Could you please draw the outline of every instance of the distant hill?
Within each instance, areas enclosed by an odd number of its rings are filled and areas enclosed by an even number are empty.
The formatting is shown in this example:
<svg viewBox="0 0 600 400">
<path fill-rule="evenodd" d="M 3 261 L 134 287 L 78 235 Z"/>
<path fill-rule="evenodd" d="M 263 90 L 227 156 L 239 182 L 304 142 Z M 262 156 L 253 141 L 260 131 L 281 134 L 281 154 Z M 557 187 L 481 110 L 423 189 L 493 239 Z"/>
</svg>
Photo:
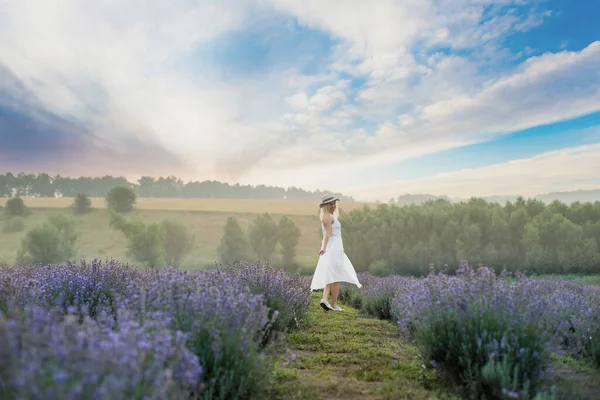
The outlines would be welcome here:
<svg viewBox="0 0 600 400">
<path fill-rule="evenodd" d="M 432 201 L 442 199 L 450 201 L 453 200 L 445 196 L 439 196 L 428 194 L 405 194 L 396 198 L 394 202 L 399 205 L 422 204 L 428 201 Z"/>
<path fill-rule="evenodd" d="M 506 195 L 495 195 L 491 196 L 487 196 L 482 198 L 488 202 L 493 202 L 501 204 L 504 204 L 509 201 L 511 202 L 515 202 L 518 198 L 520 196 L 514 195 L 510 196 Z"/>
<path fill-rule="evenodd" d="M 550 203 L 555 200 L 568 204 L 578 201 L 583 202 L 591 202 L 600 201 L 600 189 L 592 190 L 579 190 L 564 192 L 551 192 L 533 197 L 546 203 Z M 453 202 L 467 201 L 470 198 L 452 198 L 445 196 L 440 196 L 429 194 L 404 194 L 393 200 L 395 204 L 401 205 L 422 204 L 428 201 L 432 201 L 442 199 Z M 504 204 L 509 201 L 514 203 L 518 199 L 519 195 L 493 195 L 481 197 L 488 202 L 495 202 L 500 204 Z M 393 202 L 390 199 L 389 203 Z M 526 199 L 528 197 L 522 196 Z"/>
<path fill-rule="evenodd" d="M 577 201 L 584 202 L 591 202 L 600 201 L 600 189 L 594 189 L 592 190 L 579 190 L 564 192 L 553 192 L 536 196 L 536 199 L 543 201 L 548 203 L 557 200 L 569 204 Z"/>
</svg>

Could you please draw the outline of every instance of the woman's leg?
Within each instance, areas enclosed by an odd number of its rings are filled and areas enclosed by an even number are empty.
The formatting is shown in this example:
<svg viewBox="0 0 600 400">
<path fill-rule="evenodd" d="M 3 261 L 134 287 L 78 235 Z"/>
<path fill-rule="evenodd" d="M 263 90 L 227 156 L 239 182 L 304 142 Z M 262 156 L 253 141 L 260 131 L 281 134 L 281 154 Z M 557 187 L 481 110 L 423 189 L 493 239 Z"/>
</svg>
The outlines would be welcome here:
<svg viewBox="0 0 600 400">
<path fill-rule="evenodd" d="M 323 295 L 323 299 L 327 301 L 330 293 L 331 288 L 331 284 L 327 284 L 324 289 Z"/>
<path fill-rule="evenodd" d="M 335 309 L 337 300 L 339 293 L 340 287 L 340 283 L 338 282 L 336 282 L 331 284 L 331 289 L 330 287 L 332 299 L 331 305 L 332 305 Z"/>
</svg>

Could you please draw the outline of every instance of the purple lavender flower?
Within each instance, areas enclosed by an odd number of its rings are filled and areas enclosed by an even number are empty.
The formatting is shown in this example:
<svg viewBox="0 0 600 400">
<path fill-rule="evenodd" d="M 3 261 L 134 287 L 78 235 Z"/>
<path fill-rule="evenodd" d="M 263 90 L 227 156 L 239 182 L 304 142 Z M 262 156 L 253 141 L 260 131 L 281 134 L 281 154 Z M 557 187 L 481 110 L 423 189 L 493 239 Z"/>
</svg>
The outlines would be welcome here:
<svg viewBox="0 0 600 400">
<path fill-rule="evenodd" d="M 0 352 L 0 381 L 5 383 L 0 389 L 0 398 L 57 398 L 72 399 L 84 397 L 103 398 L 161 397 L 161 393 L 171 393 L 183 395 L 195 390 L 202 372 L 197 357 L 185 347 L 185 337 L 157 323 L 148 323 L 143 326 L 134 320 L 121 319 L 120 330 L 103 329 L 96 321 L 86 318 L 80 323 L 78 316 L 46 310 L 37 306 L 26 306 L 21 318 L 9 320 L 0 316 L 0 337 L 6 345 Z"/>
<path fill-rule="evenodd" d="M 0 365 L 10 365 L 9 369 L 0 369 L 0 381 L 7 382 L 4 395 L 31 398 L 127 398 L 131 397 L 164 398 L 193 393 L 208 398 L 226 395 L 242 398 L 257 392 L 265 382 L 263 350 L 275 336 L 275 332 L 297 325 L 309 306 L 309 289 L 304 280 L 277 270 L 260 266 L 247 266 L 243 268 L 188 272 L 169 269 L 163 271 L 134 269 L 113 260 L 105 262 L 83 260 L 78 264 L 3 267 L 0 271 L 0 337 L 9 347 L 0 351 Z M 26 385 L 41 376 L 48 377 L 42 385 Z"/>
</svg>

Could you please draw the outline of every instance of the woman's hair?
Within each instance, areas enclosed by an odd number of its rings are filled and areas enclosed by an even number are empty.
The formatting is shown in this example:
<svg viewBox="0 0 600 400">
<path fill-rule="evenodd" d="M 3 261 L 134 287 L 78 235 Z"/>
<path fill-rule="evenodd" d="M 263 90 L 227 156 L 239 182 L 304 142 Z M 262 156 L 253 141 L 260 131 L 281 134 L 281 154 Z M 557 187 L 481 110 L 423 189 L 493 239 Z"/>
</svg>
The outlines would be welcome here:
<svg viewBox="0 0 600 400">
<path fill-rule="evenodd" d="M 332 206 L 337 202 L 330 202 L 332 203 L 325 204 L 320 207 L 320 216 L 321 222 L 326 214 L 330 214 L 334 216 L 337 220 L 339 217 L 339 210 L 336 206 L 335 211 L 331 212 Z"/>
</svg>

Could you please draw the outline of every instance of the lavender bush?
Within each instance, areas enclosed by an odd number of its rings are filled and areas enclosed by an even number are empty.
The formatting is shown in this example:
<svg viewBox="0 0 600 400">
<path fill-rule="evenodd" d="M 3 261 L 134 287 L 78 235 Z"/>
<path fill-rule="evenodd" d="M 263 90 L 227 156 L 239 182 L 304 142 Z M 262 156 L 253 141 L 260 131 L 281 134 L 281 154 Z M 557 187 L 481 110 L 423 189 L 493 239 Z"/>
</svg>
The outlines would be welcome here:
<svg viewBox="0 0 600 400">
<path fill-rule="evenodd" d="M 20 315 L 8 320 L 0 315 L 0 398 L 9 399 L 79 399 L 83 398 L 106 399 L 128 398 L 133 399 L 173 399 L 184 398 L 196 390 L 202 371 L 197 357 L 186 348 L 186 336 L 180 332 L 168 329 L 164 321 L 149 321 L 143 325 L 134 320 L 123 318 L 117 331 L 110 327 L 110 319 L 105 326 L 87 318 L 80 322 L 78 316 L 51 311 L 35 306 L 27 306 Z"/>
<path fill-rule="evenodd" d="M 398 292 L 411 292 L 420 288 L 423 284 L 423 280 L 417 278 L 401 276 L 390 276 L 383 278 L 379 278 L 367 273 L 360 273 L 359 280 L 363 286 L 359 290 L 356 286 L 345 284 L 340 291 L 340 300 L 360 309 L 368 314 L 376 317 L 380 319 L 391 320 L 394 318 L 392 311 L 392 302 Z"/>
<path fill-rule="evenodd" d="M 41 267 L 24 265 L 0 268 L 0 339 L 12 345 L 8 350 L 0 349 L 0 387 L 2 398 L 188 398 L 219 399 L 260 397 L 264 392 L 269 366 L 262 353 L 276 332 L 288 328 L 301 319 L 308 306 L 310 291 L 292 277 L 270 268 L 255 266 L 234 270 L 230 269 L 188 272 L 176 270 L 137 270 L 112 260 L 105 262 L 83 260 L 80 264 L 49 265 Z M 40 384 L 26 387 L 23 379 L 40 379 Z"/>
<path fill-rule="evenodd" d="M 270 266 L 241 264 L 223 268 L 219 272 L 239 280 L 238 284 L 248 286 L 253 293 L 264 295 L 267 307 L 273 312 L 277 312 L 277 317 L 272 325 L 273 330 L 281 332 L 298 327 L 310 305 L 310 282 L 303 277 L 290 274 L 281 269 L 274 268 Z"/>
<path fill-rule="evenodd" d="M 362 293 L 378 279 L 368 273 L 364 272 L 360 272 L 356 274 L 360 283 L 361 281 L 362 287 L 360 289 L 354 285 L 345 283 L 341 285 L 339 296 L 339 300 L 348 304 L 353 307 L 358 309 L 362 309 L 362 301 L 363 303 Z"/>
<path fill-rule="evenodd" d="M 150 270 L 142 274 L 136 281 L 130 282 L 123 304 L 125 308 L 132 311 L 143 320 L 152 315 L 170 315 L 172 322 L 172 328 L 189 333 L 188 348 L 197 355 L 204 369 L 202 397 L 207 399 L 246 398 L 258 394 L 264 388 L 266 365 L 258 349 L 271 324 L 268 308 L 265 304 L 263 296 L 252 294 L 247 286 L 242 286 L 234 279 L 214 271 L 198 273 L 169 269 L 164 271 L 156 271 Z M 277 319 L 277 312 L 272 316 Z"/>
<path fill-rule="evenodd" d="M 553 313 L 546 318 L 561 322 L 560 328 L 553 333 L 558 337 L 560 347 L 556 351 L 573 357 L 591 361 L 600 368 L 600 287 L 589 285 L 583 282 L 571 281 L 560 279 L 541 279 L 534 281 L 536 296 L 543 298 L 547 301 L 555 304 Z"/>
<path fill-rule="evenodd" d="M 4 304 L 4 311 L 9 301 L 23 306 L 27 304 L 35 304 L 48 307 L 57 306 L 65 310 L 69 307 L 76 307 L 81 314 L 85 314 L 95 317 L 99 312 L 105 311 L 116 315 L 116 306 L 115 299 L 124 295 L 127 281 L 138 275 L 138 271 L 114 260 L 110 260 L 105 263 L 99 260 L 87 261 L 83 259 L 79 264 L 69 263 L 61 265 L 49 265 L 43 266 L 19 265 L 0 269 L 0 283 L 3 289 L 0 295 L 0 305 Z"/>
<path fill-rule="evenodd" d="M 394 318 L 392 311 L 392 304 L 397 293 L 409 293 L 419 289 L 423 284 L 423 279 L 401 276 L 389 276 L 389 277 L 373 280 L 362 292 L 362 309 L 367 313 L 380 319 L 391 320 Z"/>
<path fill-rule="evenodd" d="M 559 317 L 565 310 L 565 303 L 550 295 L 545 295 L 540 289 L 544 284 L 537 280 L 505 274 L 499 277 L 492 271 L 486 268 L 474 270 L 462 265 L 455 277 L 442 274 L 430 274 L 419 291 L 399 291 L 392 306 L 402 334 L 417 343 L 424 357 L 465 387 L 467 396 L 473 398 L 481 396 L 499 398 L 531 398 L 537 393 L 549 361 L 549 355 L 561 345 L 561 339 L 568 335 L 570 325 Z"/>
</svg>

